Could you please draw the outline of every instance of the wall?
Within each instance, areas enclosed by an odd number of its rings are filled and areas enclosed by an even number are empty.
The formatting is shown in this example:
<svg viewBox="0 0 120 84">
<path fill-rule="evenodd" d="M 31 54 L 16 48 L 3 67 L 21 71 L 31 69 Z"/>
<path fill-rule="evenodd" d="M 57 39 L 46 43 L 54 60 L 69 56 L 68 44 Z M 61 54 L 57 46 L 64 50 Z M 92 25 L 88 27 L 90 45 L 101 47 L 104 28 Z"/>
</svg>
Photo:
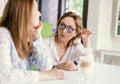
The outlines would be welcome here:
<svg viewBox="0 0 120 84">
<path fill-rule="evenodd" d="M 116 15 L 115 7 L 118 6 L 114 4 L 117 3 L 117 0 L 89 0 L 88 16 L 88 20 L 87 25 L 89 30 L 90 29 L 93 33 L 93 34 L 91 38 L 92 47 L 93 47 L 95 54 L 95 55 L 99 55 L 99 51 L 105 49 L 120 49 L 120 37 L 116 37 L 115 34 L 115 22 L 116 24 L 115 19 L 116 21 L 115 16 L 116 18 L 115 13 Z"/>
<path fill-rule="evenodd" d="M 98 27 L 98 32 L 99 30 L 98 35 L 98 39 L 96 40 L 98 40 L 97 44 L 97 48 L 98 50 L 103 49 L 111 49 L 112 48 L 112 44 L 111 31 L 112 16 L 112 7 L 113 3 L 112 5 L 113 1 L 111 0 L 100 0 L 100 7 L 99 18 L 98 22 L 99 20 Z"/>
<path fill-rule="evenodd" d="M 42 13 L 41 20 L 47 22 L 49 22 L 53 24 L 54 28 L 56 27 L 57 20 L 58 10 L 57 12 L 58 8 L 58 0 L 42 0 Z"/>
<path fill-rule="evenodd" d="M 118 15 L 117 17 L 118 9 L 119 7 L 120 9 L 120 0 L 117 1 L 119 2 L 115 3 L 114 4 L 114 5 L 116 8 L 116 10 L 114 10 L 114 15 L 113 16 L 115 17 L 113 17 L 115 21 L 113 23 L 112 30 L 115 31 L 113 30 L 117 27 L 114 25 L 118 25 L 115 23 L 117 23 L 117 19 Z M 115 36 L 115 35 L 111 38 L 113 38 L 113 48 L 118 49 L 120 49 L 120 34 L 119 36 Z M 119 6 L 116 6 L 117 4 Z M 115 9 L 115 8 L 114 8 L 114 9 Z"/>
<path fill-rule="evenodd" d="M 91 43 L 94 50 L 98 49 L 97 48 L 97 44 L 98 40 L 97 42 L 98 34 L 98 29 L 99 17 L 100 3 L 99 5 L 100 1 L 101 0 L 89 0 L 88 14 L 88 19 L 87 24 L 88 30 L 89 28 L 92 32 L 93 33 L 91 39 Z"/>
<path fill-rule="evenodd" d="M 2 16 L 4 7 L 7 1 L 8 0 L 0 0 L 0 16 Z"/>
<path fill-rule="evenodd" d="M 56 26 L 57 18 L 58 13 L 57 9 L 58 11 L 58 0 L 42 0 L 42 13 L 41 20 L 45 22 L 49 22 L 53 24 L 55 29 Z M 7 1 L 8 0 L 0 0 L 0 16 L 2 16 L 3 10 L 5 5 Z"/>
</svg>

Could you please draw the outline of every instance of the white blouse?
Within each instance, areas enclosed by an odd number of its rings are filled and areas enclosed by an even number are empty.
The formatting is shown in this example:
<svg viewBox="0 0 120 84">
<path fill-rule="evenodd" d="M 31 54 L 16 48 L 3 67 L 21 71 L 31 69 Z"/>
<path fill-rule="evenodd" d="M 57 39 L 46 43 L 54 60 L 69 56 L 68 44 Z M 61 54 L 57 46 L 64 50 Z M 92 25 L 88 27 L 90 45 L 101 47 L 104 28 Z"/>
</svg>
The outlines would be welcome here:
<svg viewBox="0 0 120 84">
<path fill-rule="evenodd" d="M 0 28 L 0 84 L 4 84 L 8 83 L 15 84 L 17 82 L 30 82 L 30 83 L 32 82 L 39 81 L 39 72 L 37 71 L 32 71 L 26 69 L 30 66 L 29 65 L 28 60 L 24 60 L 20 59 L 18 55 L 14 44 L 10 35 L 9 31 L 5 28 Z M 36 45 L 35 42 L 34 45 Z"/>
<path fill-rule="evenodd" d="M 69 60 L 74 62 L 75 61 L 79 61 L 81 57 L 86 56 L 88 56 L 91 52 L 92 54 L 92 49 L 90 48 L 84 48 L 82 44 L 80 43 L 82 42 L 78 42 L 78 45 L 74 46 L 69 46 L 66 51 L 62 59 L 60 61 L 59 58 L 56 47 L 54 40 L 54 36 L 46 39 L 44 39 L 45 45 L 46 43 L 49 48 L 51 53 L 52 62 L 52 66 L 57 64 L 60 63 L 64 62 Z"/>
</svg>

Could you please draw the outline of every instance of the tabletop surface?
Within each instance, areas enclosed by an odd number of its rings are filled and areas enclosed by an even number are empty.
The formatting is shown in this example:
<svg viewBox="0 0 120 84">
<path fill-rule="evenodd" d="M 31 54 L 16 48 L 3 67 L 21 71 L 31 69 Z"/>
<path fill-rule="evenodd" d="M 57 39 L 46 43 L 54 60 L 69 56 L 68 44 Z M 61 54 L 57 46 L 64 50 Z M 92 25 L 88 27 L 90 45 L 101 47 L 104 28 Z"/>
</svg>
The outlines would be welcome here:
<svg viewBox="0 0 120 84">
<path fill-rule="evenodd" d="M 120 67 L 118 66 L 104 64 L 96 63 L 93 69 L 93 73 L 89 76 L 89 82 L 86 84 L 120 84 Z M 53 80 L 41 81 L 38 83 L 33 83 L 36 84 L 84 84 L 81 82 L 81 78 L 80 71 L 64 71 L 64 72 L 66 76 L 66 78 L 62 80 Z"/>
</svg>

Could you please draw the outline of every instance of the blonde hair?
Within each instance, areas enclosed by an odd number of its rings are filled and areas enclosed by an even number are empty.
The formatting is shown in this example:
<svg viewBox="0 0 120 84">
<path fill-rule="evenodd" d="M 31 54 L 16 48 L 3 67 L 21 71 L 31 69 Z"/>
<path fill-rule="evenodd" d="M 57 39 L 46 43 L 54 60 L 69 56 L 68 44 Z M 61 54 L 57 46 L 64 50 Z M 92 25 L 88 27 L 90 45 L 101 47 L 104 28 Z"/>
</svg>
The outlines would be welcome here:
<svg viewBox="0 0 120 84">
<path fill-rule="evenodd" d="M 57 30 L 55 34 L 56 38 L 58 34 L 58 27 L 62 20 L 63 19 L 66 17 L 70 17 L 74 19 L 76 27 L 77 35 L 70 40 L 67 45 L 67 46 L 72 45 L 76 45 L 75 40 L 76 42 L 76 38 L 81 38 L 82 31 L 83 27 L 82 18 L 78 15 L 75 13 L 70 11 L 70 12 L 65 13 L 61 18 L 60 16 L 60 20 L 59 18 L 57 25 Z"/>
<path fill-rule="evenodd" d="M 21 58 L 25 58 L 29 56 L 29 55 L 32 51 L 32 46 L 33 48 L 31 37 L 32 39 L 32 37 L 30 33 L 31 28 L 32 28 L 30 24 L 31 24 L 32 13 L 32 9 L 34 1 L 35 0 L 8 0 L 8 1 L 5 7 L 3 15 L 1 20 L 0 25 L 6 27 L 9 31 L 10 33 L 16 48 L 19 56 Z"/>
</svg>

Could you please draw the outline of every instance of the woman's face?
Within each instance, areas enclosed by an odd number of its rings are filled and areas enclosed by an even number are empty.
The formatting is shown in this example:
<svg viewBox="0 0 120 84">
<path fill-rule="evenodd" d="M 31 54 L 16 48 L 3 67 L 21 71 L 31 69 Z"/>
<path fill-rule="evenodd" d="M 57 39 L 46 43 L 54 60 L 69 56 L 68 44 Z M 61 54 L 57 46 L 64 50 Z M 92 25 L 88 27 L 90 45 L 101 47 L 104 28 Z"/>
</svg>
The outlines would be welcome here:
<svg viewBox="0 0 120 84">
<path fill-rule="evenodd" d="M 58 39 L 63 42 L 67 42 L 72 39 L 72 38 L 76 36 L 76 27 L 74 19 L 71 17 L 65 17 L 65 18 L 61 20 L 60 24 L 58 26 Z"/>
<path fill-rule="evenodd" d="M 34 27 L 38 26 L 40 21 L 39 20 L 39 16 L 40 18 L 41 14 L 38 9 L 38 6 L 36 0 L 34 0 L 34 3 L 32 13 L 32 23 L 33 27 Z"/>
</svg>

